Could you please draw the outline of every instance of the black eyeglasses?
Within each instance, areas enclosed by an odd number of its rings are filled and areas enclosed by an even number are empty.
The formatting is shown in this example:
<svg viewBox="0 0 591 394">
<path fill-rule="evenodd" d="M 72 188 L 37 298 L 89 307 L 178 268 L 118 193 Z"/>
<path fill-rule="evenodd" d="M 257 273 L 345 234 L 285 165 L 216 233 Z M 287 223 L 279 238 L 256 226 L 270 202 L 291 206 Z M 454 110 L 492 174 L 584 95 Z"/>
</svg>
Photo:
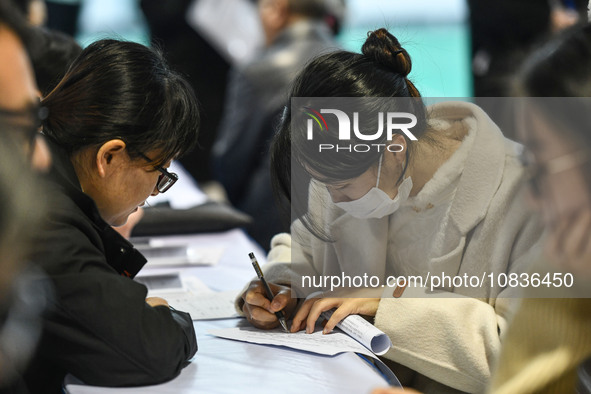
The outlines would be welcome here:
<svg viewBox="0 0 591 394">
<path fill-rule="evenodd" d="M 179 178 L 176 173 L 169 172 L 165 169 L 160 166 L 154 168 L 161 173 L 158 179 L 157 184 L 157 188 L 160 193 L 164 193 L 170 189 L 177 181 Z M 148 163 L 153 161 L 143 154 L 139 153 Z"/>
<path fill-rule="evenodd" d="M 24 141 L 28 149 L 30 155 L 33 152 L 36 138 L 40 135 L 39 131 L 43 120 L 47 117 L 48 113 L 47 108 L 39 106 L 39 104 L 35 103 L 24 109 L 18 110 L 11 110 L 0 107 L 0 130 L 13 135 L 17 140 Z"/>
<path fill-rule="evenodd" d="M 543 176 L 557 174 L 579 166 L 591 160 L 591 149 L 583 149 L 551 159 L 544 163 L 538 164 L 535 161 L 534 154 L 525 148 L 520 157 L 520 159 L 527 171 L 531 190 L 534 196 L 539 197 L 542 193 L 541 181 Z"/>
</svg>

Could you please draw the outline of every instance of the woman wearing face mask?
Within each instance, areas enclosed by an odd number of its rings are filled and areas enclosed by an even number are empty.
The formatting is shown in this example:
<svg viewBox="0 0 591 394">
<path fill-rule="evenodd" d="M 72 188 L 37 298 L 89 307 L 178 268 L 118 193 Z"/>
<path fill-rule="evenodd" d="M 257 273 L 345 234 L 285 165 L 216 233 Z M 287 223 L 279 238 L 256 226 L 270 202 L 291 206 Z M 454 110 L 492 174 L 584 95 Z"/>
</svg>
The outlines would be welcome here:
<svg viewBox="0 0 591 394">
<path fill-rule="evenodd" d="M 184 79 L 169 69 L 161 54 L 140 44 L 104 39 L 89 45 L 75 60 L 62 80 L 41 102 L 49 114 L 43 121 L 43 131 L 52 154 L 53 167 L 44 178 L 47 199 L 51 209 L 36 237 L 32 260 L 47 273 L 56 297 L 50 303 L 37 353 L 25 377 L 30 393 L 60 393 L 64 377 L 68 372 L 88 384 L 104 386 L 123 386 L 155 384 L 174 378 L 198 350 L 192 321 L 189 314 L 171 309 L 163 298 L 146 298 L 147 289 L 132 279 L 145 263 L 145 258 L 111 227 L 124 225 L 130 215 L 143 205 L 149 196 L 165 192 L 175 183 L 177 176 L 167 170 L 171 160 L 188 151 L 196 142 L 199 124 L 198 106 L 193 91 Z"/>
<path fill-rule="evenodd" d="M 259 282 L 253 280 L 236 305 L 254 326 L 270 329 L 278 324 L 275 312 L 280 310 L 293 319 L 290 331 L 311 330 L 322 311 L 337 308 L 323 330 L 329 333 L 338 321 L 351 314 L 369 315 L 376 326 L 388 334 L 394 347 L 384 356 L 395 363 L 394 371 L 402 381 L 431 392 L 482 392 L 490 376 L 490 364 L 498 350 L 511 300 L 504 297 L 512 293 L 488 282 L 476 287 L 441 284 L 435 294 L 424 287 L 407 286 L 400 298 L 385 297 L 371 298 L 363 293 L 362 298 L 330 297 L 329 287 L 303 286 L 302 275 L 380 277 L 379 292 L 386 276 L 477 276 L 515 273 L 526 267 L 534 254 L 541 232 L 537 220 L 526 209 L 520 192 L 525 173 L 518 159 L 519 146 L 508 140 L 482 110 L 469 103 L 441 103 L 425 109 L 417 90 L 407 77 L 411 69 L 410 57 L 394 36 L 381 29 L 369 34 L 360 54 L 340 51 L 319 57 L 306 67 L 298 77 L 291 92 L 291 98 L 350 97 L 363 98 L 361 104 L 341 99 L 353 111 L 393 112 L 414 114 L 417 122 L 411 133 L 415 141 L 399 127 L 389 140 L 386 133 L 372 143 L 383 147 L 364 153 L 331 150 L 322 155 L 306 149 L 308 136 L 303 113 L 319 110 L 312 99 L 301 99 L 307 109 L 303 111 L 287 108 L 281 127 L 272 144 L 272 166 L 277 189 L 290 197 L 295 218 L 290 235 L 281 234 L 274 237 L 265 272 L 275 294 L 273 301 L 267 301 Z M 335 145 L 340 144 L 335 117 L 326 114 L 324 130 L 312 134 L 316 142 Z M 350 144 L 369 144 L 352 133 Z M 372 124 L 364 124 L 364 130 L 377 130 L 379 118 Z M 323 298 L 309 294 L 314 290 L 326 291 Z"/>
</svg>

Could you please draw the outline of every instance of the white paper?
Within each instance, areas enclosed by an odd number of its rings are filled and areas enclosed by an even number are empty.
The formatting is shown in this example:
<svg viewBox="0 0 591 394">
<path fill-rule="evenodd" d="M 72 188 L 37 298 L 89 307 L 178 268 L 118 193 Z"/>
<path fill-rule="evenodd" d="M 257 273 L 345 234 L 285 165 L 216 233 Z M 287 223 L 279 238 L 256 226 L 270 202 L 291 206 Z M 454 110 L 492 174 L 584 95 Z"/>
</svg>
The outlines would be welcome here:
<svg viewBox="0 0 591 394">
<path fill-rule="evenodd" d="M 148 297 L 155 296 L 159 296 L 163 298 L 162 295 L 169 293 L 177 293 L 189 291 L 196 294 L 201 293 L 214 293 L 205 283 L 195 276 L 182 276 L 179 271 L 166 271 L 155 274 L 146 274 L 141 272 L 134 280 L 145 285 L 148 290 Z"/>
<path fill-rule="evenodd" d="M 208 333 L 218 337 L 242 341 L 252 343 L 281 346 L 302 350 L 314 353 L 328 355 L 332 356 L 344 352 L 354 352 L 364 354 L 370 357 L 374 357 L 370 350 L 349 336 L 341 332 L 333 332 L 329 334 L 323 334 L 322 331 L 317 331 L 311 334 L 301 331 L 294 333 L 287 333 L 279 328 L 272 330 L 262 330 L 249 326 L 247 327 L 237 327 L 222 329 L 209 330 Z"/>
<path fill-rule="evenodd" d="M 147 258 L 147 266 L 151 267 L 197 265 L 206 265 L 210 266 L 218 264 L 224 251 L 224 247 L 209 247 L 197 246 L 189 244 L 181 245 L 163 245 L 159 243 L 155 243 L 151 240 L 149 246 L 137 245 L 136 248 Z"/>
<path fill-rule="evenodd" d="M 281 346 L 313 353 L 333 356 L 340 353 L 348 352 L 352 352 L 370 357 L 377 368 L 391 384 L 401 386 L 395 374 L 373 353 L 359 342 L 343 332 L 335 331 L 329 334 L 322 334 L 321 330 L 308 334 L 303 331 L 299 331 L 295 333 L 286 333 L 280 327 L 273 330 L 261 330 L 248 325 L 229 328 L 207 330 L 209 334 L 223 338 L 258 344 Z M 357 322 L 353 322 L 352 325 L 356 326 Z M 374 326 L 366 322 L 366 323 L 375 328 Z"/>
<path fill-rule="evenodd" d="M 188 7 L 186 18 L 188 24 L 204 36 L 218 51 L 224 58 L 234 65 L 243 64 L 251 58 L 264 45 L 264 37 L 256 6 L 251 1 L 243 0 L 196 0 Z"/>
<path fill-rule="evenodd" d="M 162 293 L 161 297 L 167 300 L 170 306 L 180 311 L 189 313 L 193 321 L 200 320 L 234 318 L 239 316 L 234 307 L 234 301 L 239 291 L 232 291 L 213 293 L 194 293 L 190 291 L 181 291 L 179 292 L 172 292 Z"/>
<path fill-rule="evenodd" d="M 136 276 L 134 280 L 145 285 L 148 290 L 148 296 L 152 296 L 151 292 L 155 292 L 173 290 L 178 291 L 184 289 L 183 283 L 179 272 L 171 272 L 169 273 L 163 273 L 156 275 L 140 275 Z"/>
<path fill-rule="evenodd" d="M 214 291 L 209 288 L 205 283 L 195 276 L 182 276 L 183 289 L 196 294 L 214 293 Z"/>
<path fill-rule="evenodd" d="M 148 297 L 159 297 L 165 299 L 170 306 L 180 311 L 186 312 L 191 315 L 192 320 L 201 320 L 218 319 L 239 317 L 234 307 L 234 301 L 238 293 L 237 290 L 222 292 L 214 292 L 210 289 L 200 280 L 196 277 L 181 277 L 178 272 L 167 272 L 162 274 L 139 276 L 134 279 L 148 287 Z"/>
<path fill-rule="evenodd" d="M 350 336 L 377 355 L 382 355 L 386 353 L 392 345 L 391 341 L 387 335 L 359 315 L 350 315 L 337 324 L 337 327 Z M 325 319 L 330 319 L 332 312 L 325 312 L 322 314 Z"/>
</svg>

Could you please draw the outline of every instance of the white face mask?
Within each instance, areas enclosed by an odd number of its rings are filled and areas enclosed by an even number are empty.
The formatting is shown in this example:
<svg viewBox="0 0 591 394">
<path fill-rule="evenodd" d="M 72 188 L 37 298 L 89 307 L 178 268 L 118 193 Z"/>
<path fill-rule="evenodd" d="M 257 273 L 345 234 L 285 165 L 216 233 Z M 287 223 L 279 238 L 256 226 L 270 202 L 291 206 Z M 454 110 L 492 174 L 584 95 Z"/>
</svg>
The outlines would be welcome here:
<svg viewBox="0 0 591 394">
<path fill-rule="evenodd" d="M 398 194 L 392 199 L 385 192 L 378 188 L 379 184 L 381 169 L 383 154 L 379 161 L 377 182 L 375 187 L 373 187 L 362 197 L 356 200 L 344 202 L 335 203 L 335 205 L 344 210 L 352 216 L 359 219 L 376 218 L 382 218 L 393 213 L 399 208 L 401 204 L 407 200 L 410 194 L 413 184 L 410 177 L 405 178 L 398 188 Z"/>
</svg>

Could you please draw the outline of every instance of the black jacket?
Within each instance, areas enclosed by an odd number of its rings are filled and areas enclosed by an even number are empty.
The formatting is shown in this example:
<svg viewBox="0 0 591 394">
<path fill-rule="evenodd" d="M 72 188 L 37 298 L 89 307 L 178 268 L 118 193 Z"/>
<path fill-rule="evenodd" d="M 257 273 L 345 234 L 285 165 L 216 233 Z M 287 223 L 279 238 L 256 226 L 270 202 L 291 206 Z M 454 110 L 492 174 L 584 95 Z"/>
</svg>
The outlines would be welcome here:
<svg viewBox="0 0 591 394">
<path fill-rule="evenodd" d="M 101 218 L 93 200 L 82 192 L 73 167 L 66 153 L 50 140 L 53 168 L 47 176 L 47 197 L 50 201 L 51 211 L 35 244 L 33 260 L 46 272 L 53 286 L 55 296 L 45 317 L 42 337 L 35 358 L 24 378 L 32 393 L 59 393 L 65 373 L 70 373 L 88 384 L 104 386 L 130 386 L 156 384 L 174 378 L 198 349 L 193 325 L 189 314 L 172 310 L 163 306 L 151 307 L 145 301 L 147 289 L 132 279 L 146 262 L 145 258 Z"/>
</svg>

